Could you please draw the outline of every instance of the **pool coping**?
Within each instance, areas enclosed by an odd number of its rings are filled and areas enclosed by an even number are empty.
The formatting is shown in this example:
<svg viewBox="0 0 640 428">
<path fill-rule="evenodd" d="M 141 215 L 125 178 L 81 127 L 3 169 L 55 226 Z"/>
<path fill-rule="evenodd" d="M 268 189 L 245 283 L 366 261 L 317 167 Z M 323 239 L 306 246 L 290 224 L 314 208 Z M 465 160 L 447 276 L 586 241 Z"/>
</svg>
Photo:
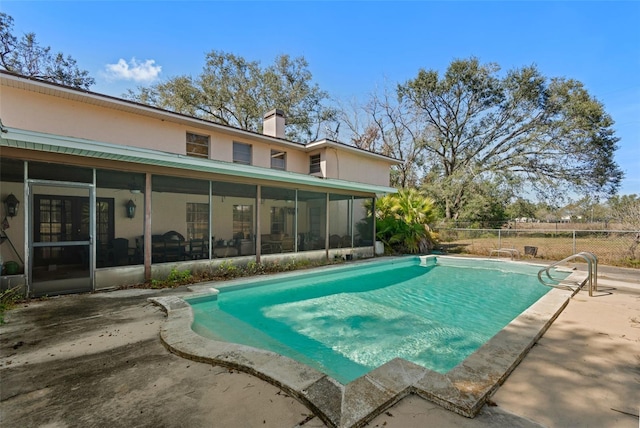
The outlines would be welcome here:
<svg viewBox="0 0 640 428">
<path fill-rule="evenodd" d="M 192 330 L 193 312 L 190 305 L 184 298 L 216 293 L 218 287 L 198 286 L 196 292 L 183 296 L 150 297 L 150 301 L 160 306 L 166 311 L 167 317 L 161 328 L 160 335 L 162 342 L 172 352 L 189 360 L 227 367 L 249 373 L 280 388 L 306 405 L 328 426 L 340 428 L 360 427 L 408 395 L 416 394 L 449 410 L 470 418 L 474 417 L 492 394 L 506 379 L 563 310 L 577 290 L 552 289 L 512 321 L 486 343 L 447 374 L 441 374 L 400 358 L 392 360 L 345 385 L 325 374 L 304 364 L 273 352 L 244 345 L 213 340 L 199 335 Z M 587 277 L 586 272 L 573 271 L 567 279 L 583 285 Z"/>
</svg>

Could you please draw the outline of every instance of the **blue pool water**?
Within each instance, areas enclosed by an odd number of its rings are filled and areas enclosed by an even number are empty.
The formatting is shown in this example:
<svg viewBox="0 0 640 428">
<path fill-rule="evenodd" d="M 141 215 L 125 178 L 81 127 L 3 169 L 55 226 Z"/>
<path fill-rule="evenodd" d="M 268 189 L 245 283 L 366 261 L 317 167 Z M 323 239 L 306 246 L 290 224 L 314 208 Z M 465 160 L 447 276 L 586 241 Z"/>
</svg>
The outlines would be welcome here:
<svg viewBox="0 0 640 428">
<path fill-rule="evenodd" d="M 345 384 L 396 357 L 402 358 L 441 373 L 446 373 L 470 355 L 550 289 L 537 282 L 538 266 L 494 261 L 439 258 L 436 265 L 421 266 L 419 257 L 410 257 L 405 259 L 345 266 L 286 279 L 260 281 L 259 286 L 224 287 L 216 299 L 195 299 L 190 302 L 194 312 L 193 330 L 206 337 L 270 350 L 294 359 L 320 370 Z"/>
</svg>

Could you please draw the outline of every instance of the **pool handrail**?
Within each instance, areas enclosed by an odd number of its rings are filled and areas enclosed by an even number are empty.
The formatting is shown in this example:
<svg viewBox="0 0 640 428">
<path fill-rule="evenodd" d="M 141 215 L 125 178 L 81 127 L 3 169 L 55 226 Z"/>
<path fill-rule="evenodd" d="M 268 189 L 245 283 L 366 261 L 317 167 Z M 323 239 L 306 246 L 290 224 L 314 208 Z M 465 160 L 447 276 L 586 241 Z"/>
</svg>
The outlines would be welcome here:
<svg viewBox="0 0 640 428">
<path fill-rule="evenodd" d="M 519 259 L 520 257 L 520 251 L 514 248 L 500 248 L 498 249 L 494 249 L 490 251 L 490 259 L 495 254 L 500 255 L 498 254 L 504 253 L 509 254 L 512 261 L 515 258 Z"/>
<path fill-rule="evenodd" d="M 546 286 L 558 288 L 568 289 L 575 291 L 581 287 L 581 284 L 569 282 L 551 277 L 550 269 L 577 258 L 582 258 L 588 263 L 588 275 L 587 280 L 589 284 L 589 296 L 593 297 L 593 290 L 597 291 L 597 271 L 598 259 L 593 253 L 587 252 L 581 252 L 572 255 L 560 261 L 551 264 L 541 269 L 538 273 L 538 278 L 541 283 Z M 554 283 L 545 281 L 542 277 L 542 272 L 545 272 L 548 279 Z"/>
</svg>

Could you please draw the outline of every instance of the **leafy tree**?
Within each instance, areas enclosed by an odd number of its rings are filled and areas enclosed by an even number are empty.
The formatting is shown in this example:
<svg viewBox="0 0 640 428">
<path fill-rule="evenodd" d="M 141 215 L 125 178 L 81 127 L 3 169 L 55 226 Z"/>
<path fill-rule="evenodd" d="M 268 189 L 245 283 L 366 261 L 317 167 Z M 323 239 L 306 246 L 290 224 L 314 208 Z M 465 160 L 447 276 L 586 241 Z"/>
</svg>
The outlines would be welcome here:
<svg viewBox="0 0 640 428">
<path fill-rule="evenodd" d="M 435 199 L 440 217 L 448 221 L 453 221 L 466 223 L 470 226 L 491 227 L 508 219 L 505 210 L 509 202 L 514 196 L 514 192 L 508 183 L 502 183 L 495 178 L 479 179 L 468 184 L 465 192 L 461 194 L 459 202 L 461 207 L 457 217 L 453 219 L 447 218 L 445 214 L 447 206 L 446 199 L 456 181 L 442 182 L 439 175 L 432 170 L 423 178 L 422 190 Z"/>
<path fill-rule="evenodd" d="M 424 147 L 431 162 L 439 165 L 442 172 L 440 179 L 452 187 L 445 199 L 447 218 L 455 218 L 463 208 L 460 203 L 471 182 L 492 177 L 510 181 L 512 186 L 529 186 L 545 196 L 563 186 L 584 191 L 615 193 L 623 174 L 613 160 L 617 140 L 612 129 L 613 122 L 600 103 L 589 95 L 580 82 L 556 78 L 548 80 L 533 66 L 510 71 L 503 77 L 498 77 L 499 67 L 494 64 L 480 64 L 476 58 L 453 61 L 442 77 L 435 71 L 420 70 L 417 77 L 398 87 L 399 94 L 416 113 L 424 116 L 434 136 L 426 141 Z"/>
<path fill-rule="evenodd" d="M 610 208 L 598 202 L 598 200 L 591 196 L 587 195 L 574 202 L 573 202 L 565 207 L 566 210 L 572 213 L 575 218 L 580 218 L 584 222 L 596 222 L 606 220 L 608 220 L 611 216 Z"/>
<path fill-rule="evenodd" d="M 613 121 L 600 102 L 591 96 L 580 82 L 569 79 L 544 77 L 534 65 L 502 73 L 496 64 L 481 64 L 477 58 L 453 60 L 443 75 L 433 70 L 420 70 L 415 78 L 397 86 L 394 114 L 372 119 L 379 129 L 390 129 L 389 134 L 398 139 L 396 145 L 418 149 L 415 157 L 426 167 L 425 183 L 428 189 L 439 188 L 446 219 L 458 219 L 471 199 L 468 193 L 476 191 L 475 183 L 495 183 L 509 186 L 516 195 L 523 190 L 533 191 L 540 199 L 553 200 L 568 190 L 575 192 L 615 194 L 623 175 L 613 158 L 618 139 L 612 129 Z M 380 132 L 373 138 L 383 142 L 384 133 Z M 384 105 L 386 97 L 382 103 L 374 98 L 373 103 Z M 372 135 L 361 132 L 355 137 Z"/>
<path fill-rule="evenodd" d="M 377 237 L 384 243 L 387 248 L 400 253 L 423 253 L 432 248 L 433 240 L 431 236 L 428 224 L 432 222 L 435 217 L 433 200 L 427 197 L 421 192 L 412 188 L 400 190 L 398 193 L 386 195 L 376 201 L 376 223 Z"/>
<path fill-rule="evenodd" d="M 178 76 L 149 87 L 140 87 L 135 91 L 129 90 L 125 97 L 140 102 L 153 105 L 173 111 L 256 132 L 261 132 L 263 115 L 274 108 L 282 109 L 287 117 L 287 138 L 303 140 L 316 140 L 323 124 L 333 119 L 335 112 L 323 104 L 328 97 L 327 93 L 319 89 L 318 85 L 312 83 L 312 76 L 305 58 L 292 58 L 287 55 L 281 55 L 276 58 L 273 64 L 265 68 L 255 61 L 249 61 L 239 56 L 218 51 L 212 51 L 206 55 L 206 63 L 201 74 L 197 77 L 185 76 Z"/>
<path fill-rule="evenodd" d="M 89 72 L 78 68 L 74 59 L 61 53 L 53 54 L 50 47 L 42 47 L 37 43 L 35 33 L 28 33 L 19 39 L 12 34 L 13 26 L 13 18 L 5 13 L 0 13 L 0 67 L 7 71 L 25 76 L 83 89 L 88 90 L 96 81 L 89 76 Z"/>
<path fill-rule="evenodd" d="M 555 222 L 559 220 L 561 216 L 559 207 L 549 204 L 545 202 L 541 201 L 535 205 L 535 218 L 547 222 Z"/>
<path fill-rule="evenodd" d="M 458 219 L 464 221 L 471 222 L 473 226 L 488 227 L 494 227 L 499 226 L 508 219 L 505 210 L 508 203 L 513 195 L 512 191 L 494 180 L 485 180 L 475 183 L 471 183 L 468 190 L 462 210 L 460 212 Z"/>
<path fill-rule="evenodd" d="M 537 209 L 535 204 L 525 199 L 521 198 L 517 198 L 516 200 L 509 204 L 506 208 L 505 212 L 506 216 L 510 219 L 523 218 L 536 218 L 536 211 Z"/>
</svg>

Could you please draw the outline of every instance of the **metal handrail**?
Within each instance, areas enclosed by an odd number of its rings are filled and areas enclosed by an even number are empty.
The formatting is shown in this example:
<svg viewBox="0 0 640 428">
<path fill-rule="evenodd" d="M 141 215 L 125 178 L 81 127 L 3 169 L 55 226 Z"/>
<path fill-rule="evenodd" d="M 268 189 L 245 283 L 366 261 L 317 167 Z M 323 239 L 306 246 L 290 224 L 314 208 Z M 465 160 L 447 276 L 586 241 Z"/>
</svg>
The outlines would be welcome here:
<svg viewBox="0 0 640 428">
<path fill-rule="evenodd" d="M 494 249 L 490 251 L 490 259 L 495 254 L 505 253 L 510 255 L 512 261 L 516 256 L 519 260 L 520 256 L 520 252 L 516 249 L 510 248 L 500 248 L 498 249 Z"/>
<path fill-rule="evenodd" d="M 575 283 L 576 289 L 572 288 L 572 284 L 568 283 L 565 281 L 556 279 L 551 276 L 550 270 L 559 265 L 577 258 L 582 258 L 588 263 L 588 270 L 589 296 L 593 296 L 593 290 L 597 291 L 597 269 L 598 259 L 593 253 L 587 252 L 579 252 L 581 253 L 574 254 L 558 262 L 549 265 L 541 269 L 538 273 L 538 279 L 543 285 L 558 288 L 570 289 L 571 291 L 575 291 L 580 288 L 580 284 Z M 542 275 L 544 271 L 548 279 L 555 283 L 550 283 L 543 280 Z"/>
</svg>

